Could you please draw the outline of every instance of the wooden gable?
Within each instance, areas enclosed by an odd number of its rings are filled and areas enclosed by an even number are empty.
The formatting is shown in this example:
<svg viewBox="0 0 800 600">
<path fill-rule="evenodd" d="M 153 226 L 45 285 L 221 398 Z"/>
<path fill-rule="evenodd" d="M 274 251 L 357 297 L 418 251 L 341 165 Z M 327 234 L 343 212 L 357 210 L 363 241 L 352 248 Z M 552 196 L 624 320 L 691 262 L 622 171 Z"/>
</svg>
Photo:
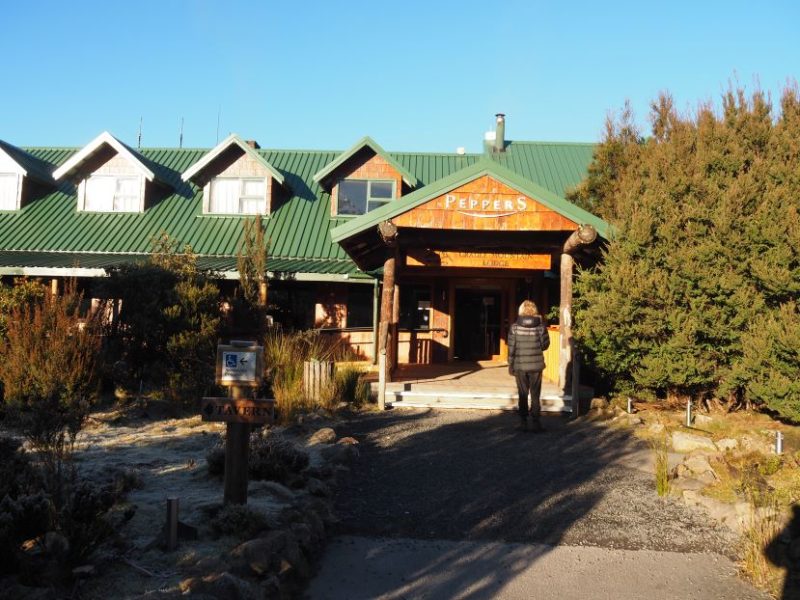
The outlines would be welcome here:
<svg viewBox="0 0 800 600">
<path fill-rule="evenodd" d="M 534 231 L 571 231 L 577 229 L 578 225 L 542 203 L 488 175 L 484 175 L 426 202 L 392 219 L 398 227 L 459 230 Z"/>
</svg>

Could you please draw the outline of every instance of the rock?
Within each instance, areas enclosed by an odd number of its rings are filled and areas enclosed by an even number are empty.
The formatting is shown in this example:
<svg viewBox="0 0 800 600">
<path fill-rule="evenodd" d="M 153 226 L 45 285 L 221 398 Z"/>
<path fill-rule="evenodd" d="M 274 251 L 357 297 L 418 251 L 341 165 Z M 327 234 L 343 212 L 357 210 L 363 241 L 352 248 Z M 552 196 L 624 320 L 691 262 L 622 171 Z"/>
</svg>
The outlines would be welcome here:
<svg viewBox="0 0 800 600">
<path fill-rule="evenodd" d="M 206 556 L 201 558 L 188 568 L 187 572 L 193 575 L 202 576 L 209 573 L 217 573 L 227 571 L 230 567 L 230 565 L 217 556 Z"/>
<path fill-rule="evenodd" d="M 306 484 L 306 488 L 310 494 L 317 496 L 326 497 L 330 496 L 331 492 L 329 487 L 321 481 L 315 478 L 309 478 Z"/>
<path fill-rule="evenodd" d="M 657 434 L 664 432 L 665 428 L 664 424 L 656 422 L 649 425 L 647 429 L 648 433 Z"/>
<path fill-rule="evenodd" d="M 338 440 L 337 444 L 343 444 L 354 445 L 359 444 L 359 441 L 352 437 L 347 436 L 342 438 Z"/>
<path fill-rule="evenodd" d="M 732 451 L 738 447 L 738 440 L 731 438 L 724 438 L 719 440 L 715 443 L 718 449 L 723 452 Z"/>
<path fill-rule="evenodd" d="M 632 414 L 626 414 L 625 418 L 629 426 L 636 426 L 643 425 L 644 421 L 638 415 Z"/>
<path fill-rule="evenodd" d="M 188 593 L 193 596 L 197 594 L 207 595 L 222 600 L 261 600 L 264 596 L 259 587 L 228 572 L 223 572 L 200 578 L 196 577 L 181 581 L 179 585 L 184 595 Z"/>
<path fill-rule="evenodd" d="M 287 487 L 277 482 L 272 481 L 262 482 L 263 483 L 259 486 L 262 491 L 266 491 L 281 501 L 289 503 L 293 502 L 296 497 L 296 493 L 291 490 Z"/>
<path fill-rule="evenodd" d="M 359 451 L 355 445 L 345 444 L 337 444 L 329 446 L 323 448 L 320 453 L 323 459 L 332 463 L 346 463 L 350 462 L 359 456 Z"/>
<path fill-rule="evenodd" d="M 247 541 L 234 548 L 230 553 L 232 557 L 244 560 L 252 571 L 260 576 L 272 570 L 279 564 L 280 556 L 284 552 L 289 537 L 285 531 L 273 531 L 264 536 Z"/>
<path fill-rule="evenodd" d="M 603 398 L 592 398 L 590 402 L 590 410 L 602 410 L 608 408 L 609 404 L 607 400 Z"/>
<path fill-rule="evenodd" d="M 44 546 L 48 554 L 57 557 L 65 556 L 69 552 L 70 546 L 68 539 L 63 535 L 54 531 L 50 531 L 45 534 L 44 539 Z"/>
<path fill-rule="evenodd" d="M 83 579 L 88 578 L 95 575 L 96 570 L 94 565 L 89 564 L 74 568 L 72 571 L 73 576 L 77 579 Z"/>
<path fill-rule="evenodd" d="M 703 450 L 716 452 L 717 448 L 713 441 L 707 437 L 680 431 L 673 431 L 671 439 L 673 449 L 677 452 L 687 453 L 696 450 Z"/>
<path fill-rule="evenodd" d="M 296 575 L 303 579 L 307 579 L 311 573 L 311 568 L 296 539 L 292 537 L 289 540 L 284 551 L 284 560 L 289 564 Z"/>
<path fill-rule="evenodd" d="M 48 587 L 44 588 L 23 586 L 19 584 L 13 584 L 8 587 L 3 586 L 0 590 L 0 600 L 54 600 L 59 597 L 53 588 Z"/>
<path fill-rule="evenodd" d="M 683 464 L 694 474 L 699 474 L 707 472 L 715 473 L 707 457 L 699 454 L 689 456 L 685 459 Z"/>
<path fill-rule="evenodd" d="M 765 440 L 757 438 L 753 436 L 746 435 L 741 438 L 741 445 L 744 450 L 749 451 L 755 451 L 764 454 L 771 454 L 773 451 L 773 447 L 771 443 Z"/>
<path fill-rule="evenodd" d="M 272 575 L 261 582 L 261 587 L 265 599 L 281 598 L 281 586 L 279 578 L 274 575 Z"/>
<path fill-rule="evenodd" d="M 331 427 L 325 427 L 318 430 L 313 434 L 309 437 L 308 444 L 333 444 L 336 440 L 336 433 Z"/>
<path fill-rule="evenodd" d="M 696 426 L 705 427 L 709 426 L 713 423 L 713 419 L 707 415 L 699 414 L 694 414 L 694 423 Z"/>
<path fill-rule="evenodd" d="M 697 491 L 701 490 L 706 487 L 706 484 L 699 480 L 691 477 L 683 477 L 672 480 L 670 483 L 671 488 L 676 492 Z"/>
</svg>

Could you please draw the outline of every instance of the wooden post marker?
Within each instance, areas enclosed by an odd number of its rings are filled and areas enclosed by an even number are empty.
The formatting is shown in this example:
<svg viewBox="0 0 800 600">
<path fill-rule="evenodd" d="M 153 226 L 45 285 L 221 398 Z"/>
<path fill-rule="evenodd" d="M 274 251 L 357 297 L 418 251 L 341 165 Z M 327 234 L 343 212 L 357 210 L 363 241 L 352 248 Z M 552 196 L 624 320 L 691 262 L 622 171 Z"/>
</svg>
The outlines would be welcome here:
<svg viewBox="0 0 800 600">
<path fill-rule="evenodd" d="M 247 399 L 248 388 L 256 388 L 261 382 L 263 371 L 263 348 L 250 342 L 236 342 L 229 345 L 219 345 L 217 353 L 216 380 L 218 384 L 229 387 L 229 398 L 204 398 L 201 407 L 202 419 L 206 421 L 223 421 L 227 423 L 226 432 L 225 470 L 224 479 L 224 504 L 247 504 L 249 448 L 251 425 L 272 422 L 274 401 Z"/>
</svg>

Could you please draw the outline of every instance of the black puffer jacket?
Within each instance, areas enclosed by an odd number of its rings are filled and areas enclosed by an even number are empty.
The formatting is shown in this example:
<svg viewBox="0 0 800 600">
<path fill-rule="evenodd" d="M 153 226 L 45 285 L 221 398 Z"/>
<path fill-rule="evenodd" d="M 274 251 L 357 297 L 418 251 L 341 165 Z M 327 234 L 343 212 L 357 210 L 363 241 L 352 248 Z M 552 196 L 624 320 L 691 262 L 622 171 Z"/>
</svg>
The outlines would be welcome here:
<svg viewBox="0 0 800 600">
<path fill-rule="evenodd" d="M 509 335 L 509 372 L 526 371 L 544 371 L 545 365 L 543 351 L 547 349 L 550 343 L 549 334 L 540 317 L 519 317 L 511 327 Z"/>
</svg>

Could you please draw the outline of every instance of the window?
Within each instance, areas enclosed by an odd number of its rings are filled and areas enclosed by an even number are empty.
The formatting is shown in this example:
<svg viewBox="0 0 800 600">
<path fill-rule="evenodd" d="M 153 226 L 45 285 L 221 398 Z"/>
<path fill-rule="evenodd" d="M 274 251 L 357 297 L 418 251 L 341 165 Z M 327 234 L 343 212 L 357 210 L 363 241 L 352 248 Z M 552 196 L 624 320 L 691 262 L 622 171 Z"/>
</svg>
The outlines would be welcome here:
<svg viewBox="0 0 800 600">
<path fill-rule="evenodd" d="M 139 177 L 124 177 L 96 175 L 86 179 L 85 189 L 84 210 L 94 212 L 139 212 L 141 205 L 141 182 Z"/>
<path fill-rule="evenodd" d="M 431 290 L 429 285 L 406 285 L 400 287 L 400 315 L 399 326 L 403 329 L 426 329 L 430 328 L 431 304 Z"/>
<path fill-rule="evenodd" d="M 215 178 L 211 181 L 210 190 L 210 201 L 208 205 L 208 212 L 218 214 L 266 214 L 266 180 L 262 178 Z"/>
<path fill-rule="evenodd" d="M 363 284 L 349 285 L 347 296 L 347 327 L 371 327 L 373 324 L 373 300 L 374 290 L 372 286 Z"/>
<path fill-rule="evenodd" d="M 391 200 L 394 196 L 394 181 L 354 180 L 342 179 L 338 185 L 338 215 L 360 215 L 379 207 Z"/>
<path fill-rule="evenodd" d="M 15 173 L 0 173 L 0 210 L 17 210 L 17 205 L 19 179 L 19 175 Z"/>
</svg>

